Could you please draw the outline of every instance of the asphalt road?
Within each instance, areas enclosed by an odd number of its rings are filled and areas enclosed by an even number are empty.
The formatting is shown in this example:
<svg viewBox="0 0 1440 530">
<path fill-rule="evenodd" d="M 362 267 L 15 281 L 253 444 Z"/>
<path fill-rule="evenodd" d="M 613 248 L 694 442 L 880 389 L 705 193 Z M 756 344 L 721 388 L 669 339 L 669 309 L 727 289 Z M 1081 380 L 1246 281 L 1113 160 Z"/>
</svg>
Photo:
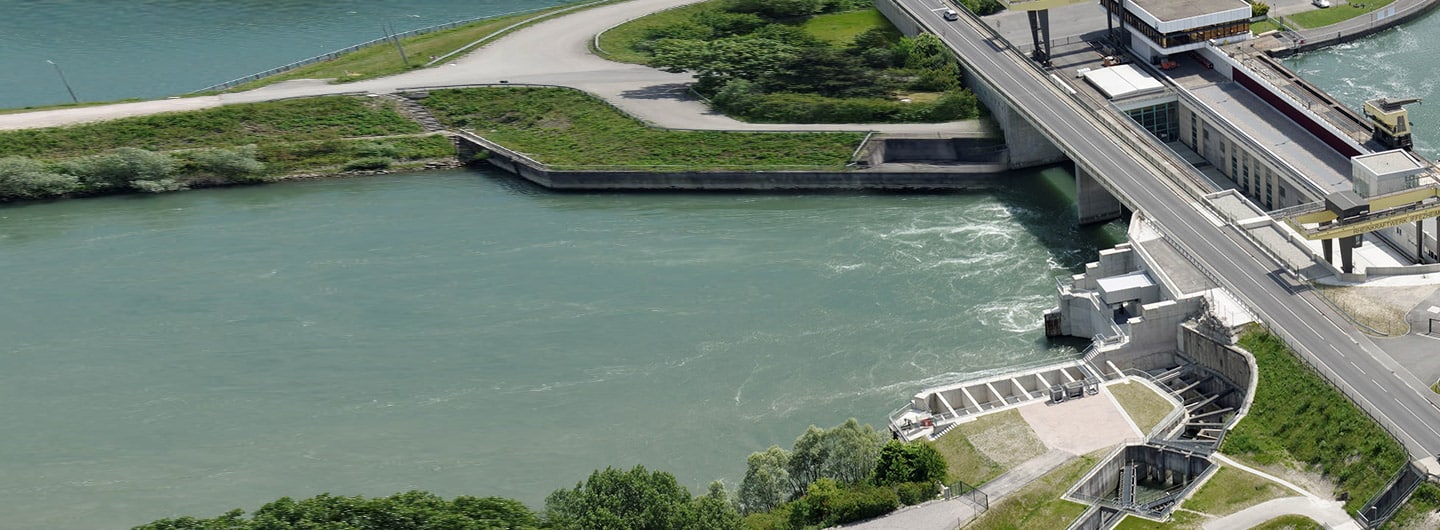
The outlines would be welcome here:
<svg viewBox="0 0 1440 530">
<path fill-rule="evenodd" d="M 1146 148 L 1122 142 L 1091 113 L 1064 94 L 1025 59 L 985 40 L 990 36 L 968 18 L 946 23 L 927 1 L 897 0 L 949 45 L 1051 138 L 1073 159 L 1125 196 L 1122 200 L 1159 225 L 1172 241 L 1178 240 L 1195 259 L 1292 346 L 1330 377 L 1344 392 L 1379 418 L 1418 460 L 1440 452 L 1440 411 L 1427 388 L 1362 334 L 1350 328 L 1343 319 L 1291 283 L 1283 270 L 1247 239 L 1208 216 L 1158 168 L 1134 150 Z"/>
</svg>

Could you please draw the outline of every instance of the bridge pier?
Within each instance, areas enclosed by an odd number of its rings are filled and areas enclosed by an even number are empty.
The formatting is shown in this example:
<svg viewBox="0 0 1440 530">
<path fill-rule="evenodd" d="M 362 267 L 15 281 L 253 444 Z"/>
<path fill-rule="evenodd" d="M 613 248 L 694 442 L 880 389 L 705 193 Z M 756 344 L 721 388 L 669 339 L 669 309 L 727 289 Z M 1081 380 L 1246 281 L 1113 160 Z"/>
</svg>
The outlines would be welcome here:
<svg viewBox="0 0 1440 530">
<path fill-rule="evenodd" d="M 1123 212 L 1121 202 L 1117 199 L 1080 165 L 1076 164 L 1074 170 L 1076 186 L 1076 197 L 1078 220 L 1080 224 L 1102 223 L 1121 218 Z"/>
<path fill-rule="evenodd" d="M 1354 270 L 1353 257 L 1353 249 L 1358 247 L 1363 244 L 1362 235 L 1357 235 L 1334 239 L 1326 239 L 1322 240 L 1322 247 L 1324 259 L 1333 266 L 1335 263 L 1333 246 L 1335 241 L 1339 241 L 1340 258 L 1341 264 L 1340 268 L 1342 273 L 1347 274 L 1353 274 Z"/>
</svg>

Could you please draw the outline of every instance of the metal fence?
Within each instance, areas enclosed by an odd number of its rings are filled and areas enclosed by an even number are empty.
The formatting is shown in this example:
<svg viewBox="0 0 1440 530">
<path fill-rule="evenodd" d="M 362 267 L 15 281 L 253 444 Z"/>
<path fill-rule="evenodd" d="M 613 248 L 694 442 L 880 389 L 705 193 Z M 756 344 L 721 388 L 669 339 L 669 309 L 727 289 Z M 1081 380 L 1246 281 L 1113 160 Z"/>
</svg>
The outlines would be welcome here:
<svg viewBox="0 0 1440 530">
<path fill-rule="evenodd" d="M 989 507 L 989 502 L 988 495 L 977 487 L 968 484 L 962 481 L 956 481 L 945 489 L 944 496 L 944 500 L 961 499 L 971 504 L 977 508 L 979 512 L 987 511 Z"/>
</svg>

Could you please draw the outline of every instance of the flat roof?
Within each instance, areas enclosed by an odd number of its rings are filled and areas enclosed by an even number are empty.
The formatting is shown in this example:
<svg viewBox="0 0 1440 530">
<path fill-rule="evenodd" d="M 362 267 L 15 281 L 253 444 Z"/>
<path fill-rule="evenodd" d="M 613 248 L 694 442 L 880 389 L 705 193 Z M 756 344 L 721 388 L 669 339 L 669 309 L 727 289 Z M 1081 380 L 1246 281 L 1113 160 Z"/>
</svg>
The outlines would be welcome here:
<svg viewBox="0 0 1440 530">
<path fill-rule="evenodd" d="M 1124 64 L 1115 66 L 1093 69 L 1083 74 L 1084 78 L 1110 99 L 1133 95 L 1162 91 L 1165 86 L 1153 77 L 1130 64 Z"/>
<path fill-rule="evenodd" d="M 1333 149 L 1248 90 L 1234 82 L 1225 82 L 1220 84 L 1204 84 L 1187 87 L 1192 95 L 1222 116 L 1257 143 L 1288 164 L 1319 188 L 1319 195 L 1314 200 L 1320 199 L 1327 193 L 1353 189 L 1350 181 L 1351 163 L 1348 158 Z"/>
<path fill-rule="evenodd" d="M 1238 8 L 1250 9 L 1250 4 L 1242 0 L 1206 0 L 1202 1 L 1190 0 L 1127 0 L 1126 5 L 1136 5 L 1162 21 L 1172 21 L 1220 13 Z"/>
<path fill-rule="evenodd" d="M 1121 275 L 1096 279 L 1096 282 L 1100 290 L 1106 292 L 1115 292 L 1138 288 L 1144 288 L 1156 285 L 1147 272 L 1143 271 L 1136 271 Z"/>
<path fill-rule="evenodd" d="M 1403 149 L 1395 149 L 1390 151 L 1356 156 L 1351 159 L 1362 165 L 1377 175 L 1385 175 L 1422 169 L 1424 165 L 1412 155 Z"/>
</svg>

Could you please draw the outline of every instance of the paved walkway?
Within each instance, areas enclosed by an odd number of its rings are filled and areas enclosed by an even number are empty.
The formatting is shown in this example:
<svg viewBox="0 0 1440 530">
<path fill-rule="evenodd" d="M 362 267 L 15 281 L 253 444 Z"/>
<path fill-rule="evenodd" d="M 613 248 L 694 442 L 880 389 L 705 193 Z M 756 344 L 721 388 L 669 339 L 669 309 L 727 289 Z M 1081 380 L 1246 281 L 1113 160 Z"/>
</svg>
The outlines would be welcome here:
<svg viewBox="0 0 1440 530">
<path fill-rule="evenodd" d="M 1270 520 L 1286 515 L 1301 515 L 1321 523 L 1325 528 L 1339 530 L 1360 530 L 1361 526 L 1348 516 L 1343 507 L 1343 503 L 1336 501 L 1327 501 L 1306 497 L 1287 497 L 1268 501 L 1227 516 L 1211 520 L 1203 524 L 1205 530 L 1227 530 L 1251 528 Z"/>
<path fill-rule="evenodd" d="M 718 114 L 687 94 L 685 86 L 694 79 L 688 74 L 674 74 L 643 66 L 611 62 L 588 51 L 594 36 L 618 24 L 646 14 L 702 0 L 633 0 L 548 19 L 507 35 L 473 52 L 442 65 L 388 77 L 345 84 L 331 84 L 322 80 L 301 80 L 281 83 L 246 92 L 0 115 L 0 130 L 48 127 L 175 111 L 188 111 L 230 104 L 344 93 L 391 93 L 405 88 L 506 82 L 510 84 L 546 84 L 572 87 L 597 95 L 642 120 L 665 128 L 719 130 L 864 131 L 916 134 L 982 134 L 988 129 L 978 121 L 926 124 L 819 124 L 815 125 L 749 124 Z"/>
</svg>

